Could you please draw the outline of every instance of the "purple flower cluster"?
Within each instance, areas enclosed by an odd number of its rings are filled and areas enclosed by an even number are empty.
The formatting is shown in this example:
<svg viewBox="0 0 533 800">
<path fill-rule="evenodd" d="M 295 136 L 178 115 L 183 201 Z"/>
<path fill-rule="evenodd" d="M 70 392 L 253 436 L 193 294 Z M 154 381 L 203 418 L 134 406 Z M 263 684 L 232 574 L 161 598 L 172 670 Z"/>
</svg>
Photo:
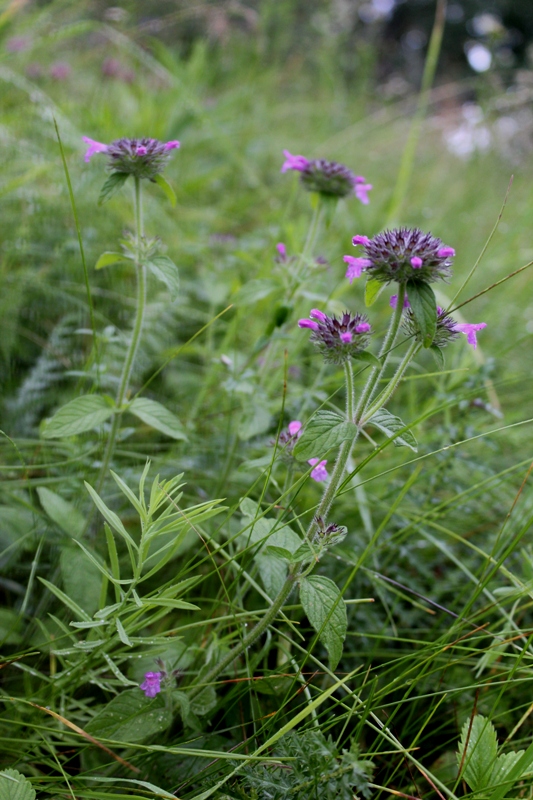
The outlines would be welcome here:
<svg viewBox="0 0 533 800">
<path fill-rule="evenodd" d="M 108 166 L 111 171 L 126 174 L 131 174 L 137 177 L 151 180 L 163 171 L 169 161 L 172 150 L 180 147 L 180 141 L 174 140 L 164 143 L 152 138 L 122 138 L 107 145 L 93 140 L 87 137 L 83 137 L 83 141 L 89 146 L 84 157 L 87 163 L 95 153 L 104 153 L 108 155 Z"/>
<path fill-rule="evenodd" d="M 312 309 L 308 318 L 299 320 L 298 325 L 302 328 L 307 328 L 312 331 L 311 340 L 322 354 L 327 362 L 336 363 L 342 363 L 351 357 L 355 357 L 367 347 L 371 328 L 366 316 L 359 314 L 352 314 L 347 311 L 340 318 L 330 317 L 318 309 Z"/>
<path fill-rule="evenodd" d="M 451 274 L 452 259 L 455 254 L 453 248 L 444 245 L 440 239 L 418 229 L 401 228 L 381 232 L 371 239 L 365 236 L 358 235 L 353 237 L 353 244 L 364 248 L 364 256 L 360 257 L 345 256 L 344 260 L 348 265 L 346 276 L 351 282 L 365 271 L 369 277 L 383 283 L 416 281 L 426 283 L 448 278 Z"/>
<path fill-rule="evenodd" d="M 367 183 L 364 177 L 356 175 L 344 165 L 334 161 L 328 161 L 324 159 L 316 159 L 310 160 L 301 155 L 292 155 L 288 150 L 284 151 L 285 160 L 280 171 L 283 173 L 289 170 L 300 172 L 300 180 L 305 189 L 329 197 L 346 197 L 353 194 L 365 205 L 369 203 L 368 192 L 372 189 L 372 185 Z"/>
</svg>

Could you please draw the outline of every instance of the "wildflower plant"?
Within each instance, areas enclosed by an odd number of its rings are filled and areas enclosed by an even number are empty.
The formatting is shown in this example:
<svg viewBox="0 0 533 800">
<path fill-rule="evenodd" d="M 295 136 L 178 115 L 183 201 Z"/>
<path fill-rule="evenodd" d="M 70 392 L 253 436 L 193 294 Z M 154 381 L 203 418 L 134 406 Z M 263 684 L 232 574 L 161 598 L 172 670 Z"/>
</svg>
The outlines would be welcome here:
<svg viewBox="0 0 533 800">
<path fill-rule="evenodd" d="M 107 200 L 132 176 L 133 183 L 134 230 L 120 240 L 121 251 L 106 251 L 98 259 L 94 268 L 101 269 L 120 263 L 130 264 L 135 271 L 137 286 L 136 309 L 133 329 L 128 343 L 115 398 L 94 393 L 80 396 L 57 411 L 43 429 L 43 436 L 48 439 L 65 437 L 91 430 L 111 419 L 111 424 L 96 485 L 97 493 L 101 490 L 111 462 L 122 416 L 126 411 L 157 430 L 177 440 L 186 438 L 180 421 L 171 411 L 153 399 L 129 396 L 131 377 L 142 334 L 147 298 L 147 273 L 149 272 L 166 286 L 171 300 L 175 300 L 179 291 L 179 272 L 173 261 L 166 255 L 161 253 L 161 242 L 156 238 L 147 238 L 144 232 L 142 188 L 142 180 L 147 179 L 160 184 L 168 195 L 172 191 L 161 173 L 168 162 L 172 151 L 180 146 L 178 141 L 163 143 L 151 138 L 131 139 L 122 138 L 108 145 L 83 137 L 88 147 L 85 156 L 86 163 L 96 154 L 103 153 L 108 156 L 108 168 L 112 172 L 102 188 L 100 202 Z"/>
</svg>

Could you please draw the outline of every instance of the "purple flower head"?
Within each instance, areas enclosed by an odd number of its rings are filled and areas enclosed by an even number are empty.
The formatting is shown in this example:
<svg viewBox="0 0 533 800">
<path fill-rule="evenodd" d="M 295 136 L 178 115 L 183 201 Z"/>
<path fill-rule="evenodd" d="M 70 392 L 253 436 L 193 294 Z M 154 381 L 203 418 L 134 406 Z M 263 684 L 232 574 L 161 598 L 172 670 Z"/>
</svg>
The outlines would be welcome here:
<svg viewBox="0 0 533 800">
<path fill-rule="evenodd" d="M 472 345 L 474 349 L 477 347 L 477 339 L 476 332 L 486 327 L 486 323 L 457 323 L 442 307 L 437 307 L 437 321 L 436 332 L 433 340 L 432 345 L 440 348 L 444 347 L 451 342 L 457 339 L 459 333 L 464 333 L 467 337 L 468 344 Z M 404 319 L 404 327 L 407 333 L 413 336 L 421 342 L 422 338 L 416 321 L 410 307 L 406 312 Z"/>
<path fill-rule="evenodd" d="M 51 65 L 49 73 L 51 78 L 55 80 L 62 81 L 67 79 L 70 75 L 72 70 L 70 64 L 64 61 L 58 61 Z"/>
<path fill-rule="evenodd" d="M 355 278 L 359 278 L 364 270 L 373 263 L 368 259 L 346 255 L 343 258 L 344 262 L 348 265 L 345 276 L 351 284 Z"/>
<path fill-rule="evenodd" d="M 320 462 L 318 458 L 312 458 L 308 460 L 309 464 L 315 468 L 310 472 L 310 477 L 314 480 L 318 482 L 324 481 L 329 477 L 326 468 L 327 460 L 322 460 Z"/>
<path fill-rule="evenodd" d="M 85 155 L 86 163 L 95 153 L 106 153 L 108 157 L 108 167 L 113 172 L 131 174 L 139 178 L 152 179 L 163 171 L 170 158 L 170 151 L 180 147 L 179 141 L 175 140 L 164 143 L 152 138 L 132 139 L 125 138 L 117 140 L 108 145 L 97 142 L 87 137 L 83 137 L 83 141 L 89 145 Z"/>
<path fill-rule="evenodd" d="M 326 362 L 340 364 L 352 357 L 356 357 L 367 347 L 371 328 L 366 317 L 360 314 L 352 314 L 345 312 L 340 318 L 330 317 L 317 309 L 313 309 L 310 313 L 311 319 L 303 319 L 298 322 L 299 327 L 312 330 L 311 341 L 323 356 Z"/>
<path fill-rule="evenodd" d="M 161 680 L 163 676 L 162 672 L 147 672 L 145 674 L 143 683 L 140 685 L 140 689 L 145 693 L 146 697 L 153 698 L 161 691 Z"/>
<path fill-rule="evenodd" d="M 418 229 L 401 228 L 381 232 L 371 239 L 360 236 L 354 237 L 353 244 L 363 246 L 365 258 L 371 262 L 365 269 L 367 276 L 382 283 L 389 283 L 393 281 L 400 283 L 406 283 L 411 280 L 419 282 L 429 283 L 448 278 L 451 272 L 453 249 L 444 245 L 440 239 Z"/>
<path fill-rule="evenodd" d="M 395 294 L 391 296 L 390 301 L 389 303 L 391 308 L 396 309 L 398 297 L 399 296 Z M 407 294 L 405 294 L 403 303 L 403 307 L 404 309 L 409 308 L 411 307 L 408 299 Z"/>
<path fill-rule="evenodd" d="M 354 194 L 364 204 L 368 204 L 368 193 L 373 187 L 361 176 L 357 176 L 346 166 L 337 162 L 320 159 L 309 160 L 299 154 L 295 156 L 284 150 L 285 159 L 280 172 L 285 172 L 290 169 L 300 172 L 300 181 L 306 190 L 318 193 L 327 197 L 346 197 Z"/>
</svg>

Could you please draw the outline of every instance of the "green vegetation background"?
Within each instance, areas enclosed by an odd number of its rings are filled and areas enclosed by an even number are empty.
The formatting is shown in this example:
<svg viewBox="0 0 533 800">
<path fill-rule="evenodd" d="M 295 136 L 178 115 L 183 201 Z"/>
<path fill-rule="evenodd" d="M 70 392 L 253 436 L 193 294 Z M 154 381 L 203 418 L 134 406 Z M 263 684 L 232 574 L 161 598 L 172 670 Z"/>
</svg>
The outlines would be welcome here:
<svg viewBox="0 0 533 800">
<path fill-rule="evenodd" d="M 135 380 L 138 388 L 181 345 L 180 352 L 150 386 L 149 393 L 172 409 L 187 426 L 189 442 L 175 444 L 143 427 L 128 430 L 117 452 L 115 469 L 133 487 L 148 456 L 165 477 L 185 471 L 188 502 L 223 496 L 230 507 L 249 491 L 258 474 L 249 462 L 268 454 L 282 407 L 284 361 L 280 356 L 264 374 L 253 349 L 271 322 L 272 298 L 262 299 L 246 286 L 273 273 L 276 242 L 285 241 L 289 254 L 301 250 L 312 210 L 294 175 L 280 175 L 282 150 L 339 160 L 374 184 L 369 207 L 343 202 L 314 253 L 327 259 L 293 321 L 329 298 L 354 310 L 362 310 L 364 286 L 345 282 L 342 258 L 356 233 L 372 235 L 389 222 L 427 229 L 457 250 L 454 279 L 442 298 L 452 297 L 476 261 L 498 217 L 512 173 L 514 179 L 502 220 L 466 292 L 475 294 L 532 260 L 533 172 L 530 152 L 507 155 L 496 147 L 463 161 L 444 149 L 441 124 L 456 118 L 466 84 L 441 81 L 431 100 L 406 198 L 394 221 L 388 211 L 417 98 L 384 99 L 377 78 L 376 43 L 361 38 L 349 76 L 337 56 L 338 40 L 318 33 L 310 51 L 291 54 L 282 26 L 272 32 L 268 2 L 258 15 L 253 36 L 239 23 L 222 41 L 203 36 L 181 52 L 142 29 L 111 19 L 87 4 L 57 3 L 17 10 L 15 4 L 4 8 L 0 103 L 0 276 L 2 431 L 0 446 L 3 476 L 0 518 L 2 608 L 0 622 L 6 656 L 34 653 L 2 673 L 4 712 L 0 715 L 1 767 L 15 767 L 34 778 L 47 797 L 68 797 L 65 774 L 118 774 L 116 764 L 48 717 L 6 699 L 13 696 L 48 706 L 50 686 L 37 675 L 51 676 L 57 667 L 49 642 L 58 633 L 50 613 L 68 620 L 36 578 L 40 576 L 66 587 L 69 578 L 57 568 L 64 541 L 39 504 L 37 488 L 52 488 L 87 514 L 88 504 L 80 486 L 97 472 L 99 453 L 84 440 L 56 444 L 39 439 L 39 423 L 62 403 L 93 387 L 94 365 L 87 365 L 89 314 L 78 245 L 53 119 L 60 130 L 77 205 L 102 348 L 102 387 L 112 394 L 122 353 L 119 331 L 128 329 L 133 312 L 134 279 L 122 266 L 95 273 L 91 266 L 132 221 L 127 191 L 99 209 L 96 202 L 105 173 L 103 159 L 84 164 L 82 135 L 106 142 L 122 136 L 149 136 L 182 141 L 166 174 L 178 197 L 173 209 L 155 186 L 146 191 L 146 233 L 160 236 L 182 272 L 182 294 L 171 307 L 159 285 L 151 285 L 147 325 Z M 366 560 L 348 597 L 373 597 L 375 603 L 352 607 L 342 673 L 360 668 L 360 690 L 368 691 L 382 720 L 393 718 L 395 733 L 406 747 L 420 747 L 417 758 L 452 787 L 456 774 L 454 756 L 461 726 L 475 707 L 493 719 L 503 739 L 520 723 L 513 746 L 529 744 L 530 669 L 531 489 L 520 488 L 533 454 L 529 425 L 508 427 L 533 417 L 531 337 L 533 333 L 532 273 L 526 271 L 462 309 L 466 321 L 486 321 L 475 356 L 462 341 L 448 351 L 445 374 L 423 357 L 395 399 L 393 411 L 409 422 L 429 414 L 415 429 L 422 453 L 441 452 L 406 468 L 404 451 L 388 449 L 369 467 L 363 484 L 339 499 L 337 515 L 351 530 L 348 544 L 325 572 L 342 584 L 361 555 Z M 167 744 L 205 747 L 207 755 L 237 746 L 249 735 L 256 746 L 298 709 L 299 697 L 286 698 L 281 705 L 247 688 L 229 693 L 199 732 L 175 726 L 165 734 Z M 289 376 L 284 421 L 309 413 L 341 385 L 337 371 L 322 369 L 295 323 L 279 339 L 288 353 Z M 421 773 L 413 777 L 403 757 L 382 755 L 384 744 L 360 717 L 348 724 L 336 706 L 319 718 L 324 730 L 356 740 L 377 762 L 377 784 L 416 795 L 430 787 Z M 160 755 L 148 748 L 127 753 L 148 779 L 172 791 L 183 784 L 185 794 L 214 784 L 226 768 L 217 763 L 202 782 L 192 778 L 199 767 Z M 53 700 L 57 711 L 83 728 L 110 697 L 96 682 L 86 692 L 77 684 Z M 204 574 L 202 588 L 189 597 L 208 621 L 227 600 L 203 561 L 189 551 L 185 575 Z M 468 642 L 446 649 L 452 618 L 431 605 L 470 609 L 470 621 L 453 635 Z M 498 84 L 485 75 L 468 80 L 468 90 L 491 108 Z M 523 588 L 506 603 L 509 575 L 491 567 L 507 551 L 507 565 Z M 384 295 L 371 311 L 376 330 L 384 329 L 390 311 Z M 80 784 L 73 797 L 117 797 L 117 786 L 92 791 Z M 132 527 L 136 523 L 109 484 L 104 492 Z M 128 79 L 103 75 L 102 64 L 116 58 Z M 234 307 L 190 344 L 188 339 L 232 302 Z M 314 486 L 307 486 L 299 499 L 306 510 L 319 500 Z M 13 52 L 4 45 L 13 36 L 28 37 L 30 47 Z M 53 79 L 49 68 L 58 62 L 68 63 L 68 75 Z M 396 501 L 395 513 L 376 543 L 372 538 Z M 175 613 L 168 618 L 169 629 L 194 617 Z M 206 648 L 206 627 L 189 646 Z M 514 637 L 526 643 L 522 652 L 507 644 Z M 443 451 L 449 444 L 479 436 L 465 445 Z M 403 584 L 401 590 L 375 576 L 379 574 Z M 235 608 L 243 599 L 232 582 Z M 490 630 L 473 634 L 473 622 Z"/>
</svg>

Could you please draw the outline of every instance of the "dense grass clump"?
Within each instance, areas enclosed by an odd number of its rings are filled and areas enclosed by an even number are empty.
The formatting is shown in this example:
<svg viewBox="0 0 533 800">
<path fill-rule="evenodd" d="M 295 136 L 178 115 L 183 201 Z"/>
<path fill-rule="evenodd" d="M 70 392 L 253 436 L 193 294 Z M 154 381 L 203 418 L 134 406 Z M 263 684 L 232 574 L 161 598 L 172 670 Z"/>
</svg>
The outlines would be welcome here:
<svg viewBox="0 0 533 800">
<path fill-rule="evenodd" d="M 495 134 L 492 148 L 462 160 L 444 147 L 465 85 L 430 86 L 437 53 L 430 46 L 422 96 L 385 101 L 375 77 L 373 43 L 361 43 L 355 73 L 342 70 L 330 39 L 318 37 L 313 56 L 296 47 L 292 59 L 274 17 L 291 3 L 255 9 L 254 36 L 241 20 L 217 44 L 197 35 L 180 48 L 113 10 L 58 3 L 23 10 L 13 4 L 0 20 L 3 165 L 0 180 L 2 410 L 0 512 L 1 667 L 0 798 L 35 798 L 328 798 L 530 796 L 533 765 L 530 689 L 533 496 L 531 490 L 531 258 L 531 160 L 516 157 L 510 192 L 511 165 Z M 475 86 L 490 128 L 499 90 L 493 74 Z"/>
</svg>

